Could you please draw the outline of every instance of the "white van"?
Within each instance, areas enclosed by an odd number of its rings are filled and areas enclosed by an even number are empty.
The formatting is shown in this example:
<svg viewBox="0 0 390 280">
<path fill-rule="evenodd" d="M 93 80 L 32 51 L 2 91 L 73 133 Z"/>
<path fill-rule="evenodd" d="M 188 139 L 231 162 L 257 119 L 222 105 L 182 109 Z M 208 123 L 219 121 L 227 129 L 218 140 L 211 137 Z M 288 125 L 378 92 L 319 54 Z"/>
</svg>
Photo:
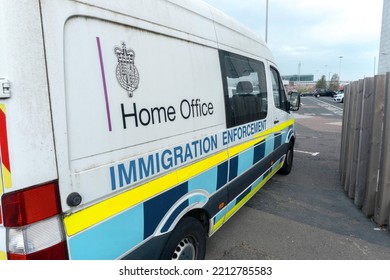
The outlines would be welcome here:
<svg viewBox="0 0 390 280">
<path fill-rule="evenodd" d="M 0 259 L 201 259 L 205 257 L 206 238 L 213 234 L 278 171 L 287 174 L 291 171 L 295 138 L 294 123 L 290 111 L 299 109 L 297 99 L 290 103 L 287 99 L 282 82 L 270 50 L 255 34 L 202 1 L 188 0 L 120 0 L 114 1 L 92 0 L 0 0 L 0 148 L 1 152 L 0 209 Z"/>
</svg>

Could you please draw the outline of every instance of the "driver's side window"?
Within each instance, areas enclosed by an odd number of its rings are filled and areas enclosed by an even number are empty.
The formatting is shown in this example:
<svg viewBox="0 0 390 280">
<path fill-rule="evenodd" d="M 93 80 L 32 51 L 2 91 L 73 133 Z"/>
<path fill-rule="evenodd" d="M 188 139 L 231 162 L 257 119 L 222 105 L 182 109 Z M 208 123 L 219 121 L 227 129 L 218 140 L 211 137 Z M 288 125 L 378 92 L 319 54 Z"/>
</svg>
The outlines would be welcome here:
<svg viewBox="0 0 390 280">
<path fill-rule="evenodd" d="M 272 83 L 273 93 L 275 106 L 280 109 L 286 111 L 288 111 L 288 104 L 286 95 L 284 87 L 282 81 L 278 72 L 275 68 L 271 67 Z"/>
</svg>

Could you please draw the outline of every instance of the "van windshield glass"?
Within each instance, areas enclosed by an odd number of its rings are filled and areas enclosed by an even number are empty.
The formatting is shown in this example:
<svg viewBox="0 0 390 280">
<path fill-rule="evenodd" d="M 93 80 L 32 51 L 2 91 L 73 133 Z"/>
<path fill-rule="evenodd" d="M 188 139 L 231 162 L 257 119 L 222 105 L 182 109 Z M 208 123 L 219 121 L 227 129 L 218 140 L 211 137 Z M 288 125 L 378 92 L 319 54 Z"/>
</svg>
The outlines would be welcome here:
<svg viewBox="0 0 390 280">
<path fill-rule="evenodd" d="M 224 81 L 225 95 L 226 119 L 228 128 L 250 122 L 266 118 L 268 109 L 267 96 L 267 90 L 265 74 L 265 68 L 262 62 L 241 56 L 222 51 L 220 52 L 221 60 L 222 73 Z"/>
</svg>

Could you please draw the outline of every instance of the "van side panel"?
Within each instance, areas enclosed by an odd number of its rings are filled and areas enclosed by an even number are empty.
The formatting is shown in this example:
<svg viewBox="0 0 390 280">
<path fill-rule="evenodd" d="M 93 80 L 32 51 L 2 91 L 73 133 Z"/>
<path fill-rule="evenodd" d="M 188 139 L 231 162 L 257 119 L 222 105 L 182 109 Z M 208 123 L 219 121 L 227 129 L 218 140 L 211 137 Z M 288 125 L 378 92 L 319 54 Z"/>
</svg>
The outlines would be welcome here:
<svg viewBox="0 0 390 280">
<path fill-rule="evenodd" d="M 107 259 L 123 257 L 131 250 L 150 239 L 164 234 L 171 230 L 183 215 L 195 207 L 200 208 L 217 189 L 217 170 L 227 157 L 221 134 L 225 127 L 225 120 L 220 69 L 217 49 L 207 46 L 175 38 L 159 33 L 85 17 L 73 17 L 66 22 L 64 39 L 66 115 L 69 164 L 73 186 L 82 197 L 84 206 L 92 205 L 65 218 L 66 231 L 69 237 L 69 250 L 71 259 Z M 134 79 L 130 88 L 124 88 L 120 70 L 121 55 L 131 54 Z M 200 176 L 211 176 L 209 186 L 197 184 L 205 181 Z M 102 236 L 111 236 L 113 239 L 102 241 Z"/>
<path fill-rule="evenodd" d="M 236 53 L 267 65 L 267 60 L 273 60 L 268 48 L 243 27 L 238 28 L 207 5 L 188 0 L 100 1 L 80 0 L 76 1 L 42 0 L 42 9 L 45 44 L 61 198 L 70 259 L 105 259 L 147 257 L 142 251 L 150 251 L 151 243 L 156 246 L 152 256 L 159 257 L 163 242 L 185 214 L 200 211 L 209 222 L 209 236 L 213 233 L 243 205 L 283 164 L 287 135 L 291 123 L 282 121 L 275 132 L 273 124 L 273 108 L 266 115 L 232 126 L 226 126 L 226 109 L 219 54 L 219 49 Z M 66 200 L 71 193 L 80 194 L 81 202 L 74 205 Z M 263 98 L 271 100 L 273 91 L 270 87 L 255 100 Z M 242 86 L 250 82 L 244 78 Z M 241 104 L 253 105 L 249 100 Z M 237 84 L 231 86 L 237 92 Z"/>
<path fill-rule="evenodd" d="M 215 152 L 222 146 L 214 147 L 213 142 L 216 133 L 224 127 L 224 110 L 221 84 L 215 82 L 220 76 L 217 50 L 208 47 L 137 29 L 93 19 L 77 17 L 69 20 L 65 27 L 65 79 L 67 120 L 70 170 L 74 175 L 74 182 L 83 198 L 83 203 L 88 203 L 126 188 L 130 185 L 135 186 L 152 178 Z M 135 76 L 132 92 L 121 86 L 122 80 L 119 57 L 125 53 L 131 53 Z"/>
</svg>

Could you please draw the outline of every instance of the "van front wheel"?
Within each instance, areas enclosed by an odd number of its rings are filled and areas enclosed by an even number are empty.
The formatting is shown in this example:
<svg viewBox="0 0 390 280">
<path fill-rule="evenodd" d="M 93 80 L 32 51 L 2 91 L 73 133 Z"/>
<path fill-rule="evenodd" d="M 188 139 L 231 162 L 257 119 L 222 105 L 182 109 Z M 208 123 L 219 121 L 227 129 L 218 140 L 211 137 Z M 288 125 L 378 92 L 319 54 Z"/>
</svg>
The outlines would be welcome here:
<svg viewBox="0 0 390 280">
<path fill-rule="evenodd" d="M 277 172 L 280 174 L 284 175 L 288 175 L 291 171 L 293 163 L 294 151 L 294 144 L 291 142 L 290 141 L 289 147 L 286 153 L 284 162 L 282 168 Z"/>
<path fill-rule="evenodd" d="M 161 259 L 182 260 L 200 260 L 204 259 L 205 255 L 206 247 L 206 236 L 205 231 L 201 223 L 196 219 L 192 217 L 186 216 L 180 221 L 173 231 L 167 243 L 161 256 Z"/>
</svg>

